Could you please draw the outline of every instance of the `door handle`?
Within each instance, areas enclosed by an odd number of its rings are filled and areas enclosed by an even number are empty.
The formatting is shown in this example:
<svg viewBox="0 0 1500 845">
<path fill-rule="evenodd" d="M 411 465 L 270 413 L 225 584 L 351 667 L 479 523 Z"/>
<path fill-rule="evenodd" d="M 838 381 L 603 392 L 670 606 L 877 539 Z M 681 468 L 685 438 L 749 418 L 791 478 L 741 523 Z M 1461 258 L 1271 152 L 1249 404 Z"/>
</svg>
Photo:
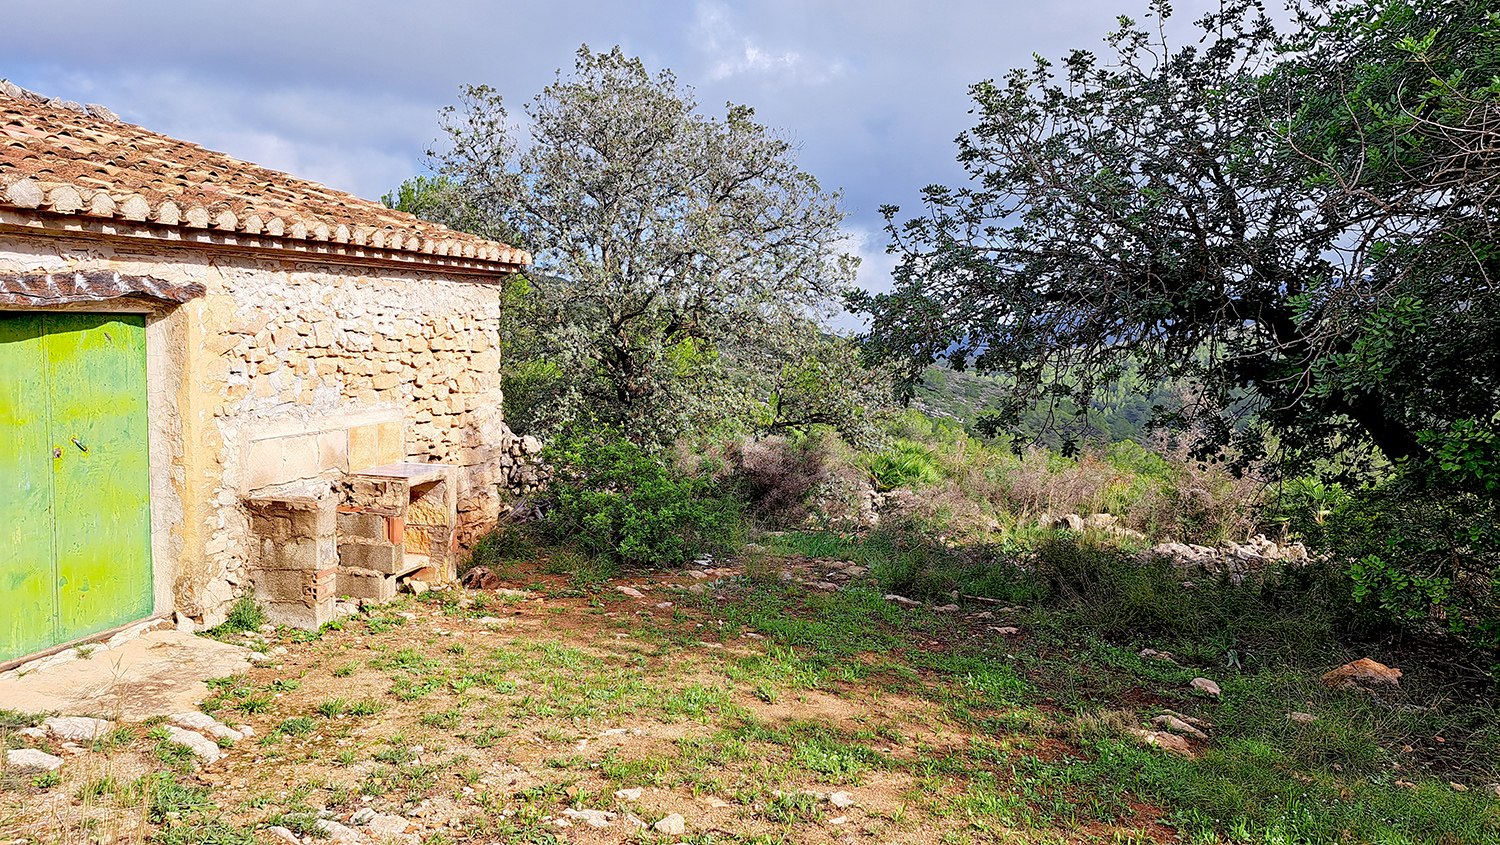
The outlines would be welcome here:
<svg viewBox="0 0 1500 845">
<path fill-rule="evenodd" d="M 83 454 L 88 454 L 89 448 L 76 437 L 72 437 L 71 441 Z"/>
</svg>

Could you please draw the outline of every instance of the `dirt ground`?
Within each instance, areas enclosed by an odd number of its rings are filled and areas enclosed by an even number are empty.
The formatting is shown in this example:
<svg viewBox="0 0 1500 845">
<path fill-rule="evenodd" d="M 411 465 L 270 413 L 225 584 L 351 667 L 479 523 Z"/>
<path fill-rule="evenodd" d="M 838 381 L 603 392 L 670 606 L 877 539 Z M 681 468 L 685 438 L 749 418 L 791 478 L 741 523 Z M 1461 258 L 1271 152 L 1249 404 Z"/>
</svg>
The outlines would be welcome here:
<svg viewBox="0 0 1500 845">
<path fill-rule="evenodd" d="M 752 842 L 1145 841 L 1171 838 L 1154 807 L 1133 801 L 1116 824 L 1072 824 L 1036 811 L 1037 797 L 998 787 L 1017 778 L 1013 760 L 1027 757 L 1065 767 L 1071 748 L 989 733 L 954 715 L 945 693 L 880 654 L 857 655 L 869 673 L 814 664 L 763 633 L 725 621 L 723 597 L 749 583 L 740 567 L 649 575 L 580 590 L 564 576 L 512 571 L 500 591 L 443 590 L 375 609 L 323 634 L 246 632 L 226 639 L 273 653 L 272 659 L 216 682 L 201 707 L 227 725 L 249 725 L 252 735 L 227 746 L 221 759 L 206 765 L 165 748 L 158 719 L 126 723 L 105 742 L 43 745 L 68 760 L 57 783 L 26 781 L 13 772 L 0 798 L 0 843 L 184 843 L 437 842 Z M 831 590 L 824 563 L 782 560 L 768 582 Z M 175 792 L 142 785 L 169 782 L 183 787 Z"/>
</svg>

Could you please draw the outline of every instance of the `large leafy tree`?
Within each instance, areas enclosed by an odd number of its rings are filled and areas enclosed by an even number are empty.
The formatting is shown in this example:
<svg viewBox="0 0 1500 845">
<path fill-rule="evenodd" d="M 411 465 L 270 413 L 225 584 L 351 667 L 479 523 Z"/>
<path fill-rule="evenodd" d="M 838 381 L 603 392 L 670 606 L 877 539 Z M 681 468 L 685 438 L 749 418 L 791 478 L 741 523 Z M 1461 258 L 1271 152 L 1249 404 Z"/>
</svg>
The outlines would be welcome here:
<svg viewBox="0 0 1500 845">
<path fill-rule="evenodd" d="M 852 283 L 856 259 L 841 252 L 839 199 L 796 165 L 794 146 L 754 121 L 752 109 L 732 105 L 718 118 L 701 115 L 691 93 L 668 70 L 655 75 L 617 49 L 600 54 L 583 47 L 573 72 L 559 77 L 525 107 L 525 130 L 509 122 L 500 95 L 485 86 L 466 88 L 460 105 L 444 112 L 449 148 L 438 156 L 446 203 L 455 217 L 479 218 L 513 233 L 537 258 L 512 355 L 533 362 L 515 385 L 529 394 L 517 423 L 542 431 L 585 415 L 618 427 L 641 444 L 661 444 L 691 427 L 766 416 L 767 397 L 746 397 L 746 384 L 774 382 L 789 356 L 820 360 L 807 346 L 840 343 L 823 337 L 812 320 Z"/>
<path fill-rule="evenodd" d="M 925 189 L 925 214 L 901 221 L 898 208 L 885 209 L 894 249 L 902 255 L 892 293 L 852 297 L 873 318 L 868 347 L 879 357 L 904 362 L 909 382 L 939 358 L 1010 375 L 1017 387 L 1004 414 L 1066 398 L 1085 408 L 1090 394 L 1133 366 L 1149 379 L 1190 384 L 1189 402 L 1166 417 L 1197 424 L 1205 451 L 1238 439 L 1242 455 L 1254 456 L 1270 431 L 1285 463 L 1300 467 L 1338 447 L 1347 455 L 1366 443 L 1391 460 L 1429 457 L 1434 436 L 1465 420 L 1493 431 L 1500 406 L 1500 325 L 1493 288 L 1497 109 L 1497 23 L 1487 3 L 1470 0 L 1385 0 L 1305 4 L 1282 33 L 1253 0 L 1232 0 L 1200 21 L 1201 42 L 1178 49 L 1127 18 L 1109 38 L 1110 60 L 1082 50 L 972 87 L 976 125 L 957 140 L 968 185 Z M 1234 413 L 1250 414 L 1255 425 L 1235 425 Z M 1166 18 L 1169 6 L 1157 1 L 1151 13 Z"/>
</svg>

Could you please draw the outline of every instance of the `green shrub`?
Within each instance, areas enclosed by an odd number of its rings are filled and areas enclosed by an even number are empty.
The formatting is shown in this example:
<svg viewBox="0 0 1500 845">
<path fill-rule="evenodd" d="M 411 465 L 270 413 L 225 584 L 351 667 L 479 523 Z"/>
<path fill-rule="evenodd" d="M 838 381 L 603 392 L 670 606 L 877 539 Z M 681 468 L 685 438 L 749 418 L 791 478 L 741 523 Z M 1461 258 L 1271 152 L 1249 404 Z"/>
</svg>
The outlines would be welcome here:
<svg viewBox="0 0 1500 845">
<path fill-rule="evenodd" d="M 871 464 L 871 474 L 882 491 L 914 484 L 930 484 L 942 479 L 942 475 L 935 461 L 932 450 L 912 440 L 897 439 L 883 452 L 875 456 Z"/>
<path fill-rule="evenodd" d="M 577 543 L 584 551 L 617 565 L 678 567 L 694 556 L 704 553 L 722 553 L 733 546 L 741 525 L 743 505 L 730 491 L 725 490 L 709 475 L 689 475 L 668 466 L 611 428 L 590 429 L 579 427 L 565 433 L 543 452 L 543 460 L 553 472 L 549 490 L 551 508 L 544 526 L 554 540 Z"/>
<path fill-rule="evenodd" d="M 1436 625 L 1475 647 L 1500 650 L 1500 503 L 1493 498 L 1469 492 L 1435 487 L 1404 474 L 1378 487 L 1358 492 L 1328 518 L 1320 546 L 1348 566 L 1355 600 L 1398 625 Z"/>
</svg>

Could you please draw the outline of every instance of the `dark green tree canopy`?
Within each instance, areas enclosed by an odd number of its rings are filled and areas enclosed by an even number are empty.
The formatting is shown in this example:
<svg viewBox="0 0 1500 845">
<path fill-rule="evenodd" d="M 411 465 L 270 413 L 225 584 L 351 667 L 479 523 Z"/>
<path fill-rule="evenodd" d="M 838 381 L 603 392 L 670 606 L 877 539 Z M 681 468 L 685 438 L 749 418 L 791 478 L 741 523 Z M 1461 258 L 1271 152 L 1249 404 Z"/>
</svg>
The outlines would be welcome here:
<svg viewBox="0 0 1500 845">
<path fill-rule="evenodd" d="M 1195 424 L 1207 447 L 1235 441 L 1253 457 L 1259 433 L 1273 432 L 1286 460 L 1297 465 L 1335 445 L 1371 444 L 1391 460 L 1427 453 L 1419 433 L 1468 418 L 1491 426 L 1500 407 L 1500 329 L 1491 285 L 1497 113 L 1497 25 L 1485 2 L 1307 3 L 1288 32 L 1279 32 L 1257 3 L 1235 0 L 1200 20 L 1201 43 L 1176 49 L 1127 18 L 1109 38 L 1109 60 L 1083 50 L 972 87 L 976 125 L 957 140 L 968 184 L 924 190 L 925 214 L 901 221 L 896 207 L 884 209 L 899 264 L 893 293 L 851 297 L 873 319 L 867 346 L 876 357 L 904 363 L 908 381 L 942 358 L 1015 377 L 1010 412 L 1065 395 L 1084 407 L 1088 394 L 1134 365 L 1148 380 L 1182 380 L 1194 388 L 1176 421 Z M 1253 414 L 1258 426 L 1235 427 L 1229 408 Z M 1157 1 L 1151 14 L 1167 17 L 1169 5 Z"/>
</svg>

